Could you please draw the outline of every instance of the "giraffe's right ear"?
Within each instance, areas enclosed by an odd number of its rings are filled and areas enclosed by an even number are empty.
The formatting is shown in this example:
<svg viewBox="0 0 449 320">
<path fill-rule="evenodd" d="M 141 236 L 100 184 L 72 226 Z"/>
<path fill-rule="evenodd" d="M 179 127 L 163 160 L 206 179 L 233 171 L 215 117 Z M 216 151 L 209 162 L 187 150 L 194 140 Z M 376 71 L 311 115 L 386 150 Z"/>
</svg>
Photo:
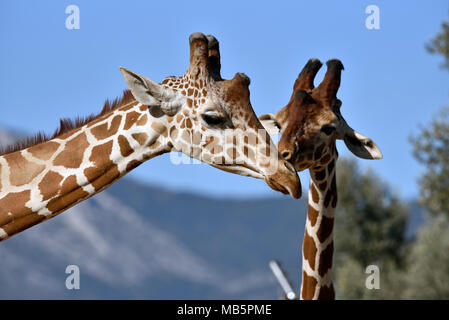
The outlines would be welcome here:
<svg viewBox="0 0 449 320">
<path fill-rule="evenodd" d="M 364 159 L 382 159 L 383 155 L 379 148 L 373 140 L 361 134 L 350 127 L 346 122 L 343 117 L 341 117 L 339 126 L 337 129 L 339 139 L 343 139 L 345 144 L 352 153 L 357 156 Z"/>
<path fill-rule="evenodd" d="M 137 101 L 150 107 L 159 107 L 166 115 L 174 115 L 178 111 L 182 104 L 175 92 L 167 88 L 144 76 L 135 73 L 125 68 L 120 67 L 121 72 L 129 89 Z"/>
<path fill-rule="evenodd" d="M 280 134 L 281 130 L 281 129 L 280 125 L 276 122 L 275 115 L 271 113 L 267 114 L 265 114 L 258 117 L 259 120 L 270 135 L 275 135 Z"/>
</svg>

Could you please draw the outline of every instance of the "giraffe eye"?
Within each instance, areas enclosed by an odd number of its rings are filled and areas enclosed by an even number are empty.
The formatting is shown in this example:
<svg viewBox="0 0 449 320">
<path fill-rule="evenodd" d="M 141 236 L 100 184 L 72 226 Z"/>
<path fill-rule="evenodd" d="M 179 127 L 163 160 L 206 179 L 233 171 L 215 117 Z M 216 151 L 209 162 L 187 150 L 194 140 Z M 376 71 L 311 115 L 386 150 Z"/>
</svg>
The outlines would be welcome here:
<svg viewBox="0 0 449 320">
<path fill-rule="evenodd" d="M 326 125 L 327 126 L 323 126 L 321 129 L 322 132 L 329 136 L 336 130 L 336 128 L 332 126 Z"/>
<path fill-rule="evenodd" d="M 202 114 L 202 116 L 203 119 L 208 125 L 215 126 L 222 124 L 225 122 L 224 119 L 218 116 L 213 114 L 206 114 L 208 113 Z"/>
</svg>

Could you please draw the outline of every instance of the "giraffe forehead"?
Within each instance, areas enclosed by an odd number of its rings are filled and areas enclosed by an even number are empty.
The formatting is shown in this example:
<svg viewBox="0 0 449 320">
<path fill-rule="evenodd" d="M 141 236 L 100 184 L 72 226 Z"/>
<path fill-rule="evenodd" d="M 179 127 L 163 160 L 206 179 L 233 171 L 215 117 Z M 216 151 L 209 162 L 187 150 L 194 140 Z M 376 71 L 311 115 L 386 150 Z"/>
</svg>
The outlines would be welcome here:
<svg viewBox="0 0 449 320">
<path fill-rule="evenodd" d="M 250 103 L 249 96 L 249 78 L 241 75 L 231 80 L 225 80 L 217 82 L 208 80 L 201 77 L 193 78 L 187 74 L 181 77 L 168 77 L 163 80 L 162 84 L 174 90 L 176 90 L 181 94 L 186 97 L 186 105 L 178 116 L 174 117 L 173 121 L 169 121 L 171 124 L 183 126 L 185 118 L 197 119 L 197 112 L 201 113 L 207 109 L 213 109 L 231 118 L 237 128 L 250 128 L 259 129 L 263 128 L 253 110 Z"/>
<path fill-rule="evenodd" d="M 338 121 L 338 117 L 336 115 L 332 110 L 325 108 L 324 107 L 321 111 L 316 114 L 315 119 L 316 124 L 321 127 L 321 126 L 332 123 L 336 123 Z"/>
<path fill-rule="evenodd" d="M 289 102 L 286 107 L 280 110 L 277 115 L 278 121 L 287 118 L 294 119 L 298 122 L 302 122 L 306 126 L 312 128 L 315 126 L 320 127 L 323 125 L 338 121 L 338 117 L 333 110 L 331 106 L 324 102 L 319 91 L 318 92 L 316 87 L 310 94 L 310 99 L 300 100 L 292 98 Z M 283 118 L 281 113 L 283 113 Z"/>
</svg>

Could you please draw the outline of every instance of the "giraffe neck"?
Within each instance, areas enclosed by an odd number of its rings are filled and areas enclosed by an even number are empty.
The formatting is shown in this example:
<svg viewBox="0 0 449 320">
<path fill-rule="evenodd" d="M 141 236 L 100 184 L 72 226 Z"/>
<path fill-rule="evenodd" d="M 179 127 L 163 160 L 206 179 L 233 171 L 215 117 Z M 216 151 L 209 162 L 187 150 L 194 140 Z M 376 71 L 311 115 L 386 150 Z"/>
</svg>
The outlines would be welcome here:
<svg viewBox="0 0 449 320">
<path fill-rule="evenodd" d="M 45 142 L 0 157 L 0 242 L 30 227 L 57 215 L 74 205 L 101 191 L 146 160 L 169 151 L 170 143 L 167 137 L 167 124 L 163 117 L 154 117 L 148 107 L 133 101 L 110 112 L 78 128 Z"/>
<path fill-rule="evenodd" d="M 337 193 L 335 173 L 335 164 L 337 159 L 336 157 L 325 166 L 309 169 L 311 177 L 308 200 L 308 209 L 304 239 L 303 244 L 303 258 L 302 267 L 303 271 L 301 293 L 301 299 L 334 299 L 335 295 L 332 280 L 333 240 L 334 213 L 337 202 Z"/>
</svg>

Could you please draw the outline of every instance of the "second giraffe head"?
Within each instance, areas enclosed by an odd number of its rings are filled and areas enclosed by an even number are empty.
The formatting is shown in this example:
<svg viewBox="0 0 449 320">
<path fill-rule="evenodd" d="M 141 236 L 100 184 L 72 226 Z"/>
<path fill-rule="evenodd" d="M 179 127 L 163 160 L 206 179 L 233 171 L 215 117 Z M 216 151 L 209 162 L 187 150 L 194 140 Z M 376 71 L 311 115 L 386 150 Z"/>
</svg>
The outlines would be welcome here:
<svg viewBox="0 0 449 320">
<path fill-rule="evenodd" d="M 314 79 L 322 64 L 318 59 L 310 59 L 301 72 L 295 82 L 292 95 L 288 104 L 276 113 L 263 115 L 259 118 L 270 133 L 282 133 L 282 137 L 278 144 L 278 148 L 284 159 L 291 161 L 297 171 L 301 171 L 316 166 L 324 166 L 338 154 L 335 145 L 336 139 L 342 139 L 350 151 L 358 157 L 366 159 L 382 159 L 382 153 L 374 142 L 369 138 L 352 129 L 346 122 L 340 112 L 341 102 L 336 96 L 339 87 L 343 65 L 339 60 L 335 59 L 327 61 L 327 71 L 323 80 L 318 87 L 314 88 Z"/>
</svg>

